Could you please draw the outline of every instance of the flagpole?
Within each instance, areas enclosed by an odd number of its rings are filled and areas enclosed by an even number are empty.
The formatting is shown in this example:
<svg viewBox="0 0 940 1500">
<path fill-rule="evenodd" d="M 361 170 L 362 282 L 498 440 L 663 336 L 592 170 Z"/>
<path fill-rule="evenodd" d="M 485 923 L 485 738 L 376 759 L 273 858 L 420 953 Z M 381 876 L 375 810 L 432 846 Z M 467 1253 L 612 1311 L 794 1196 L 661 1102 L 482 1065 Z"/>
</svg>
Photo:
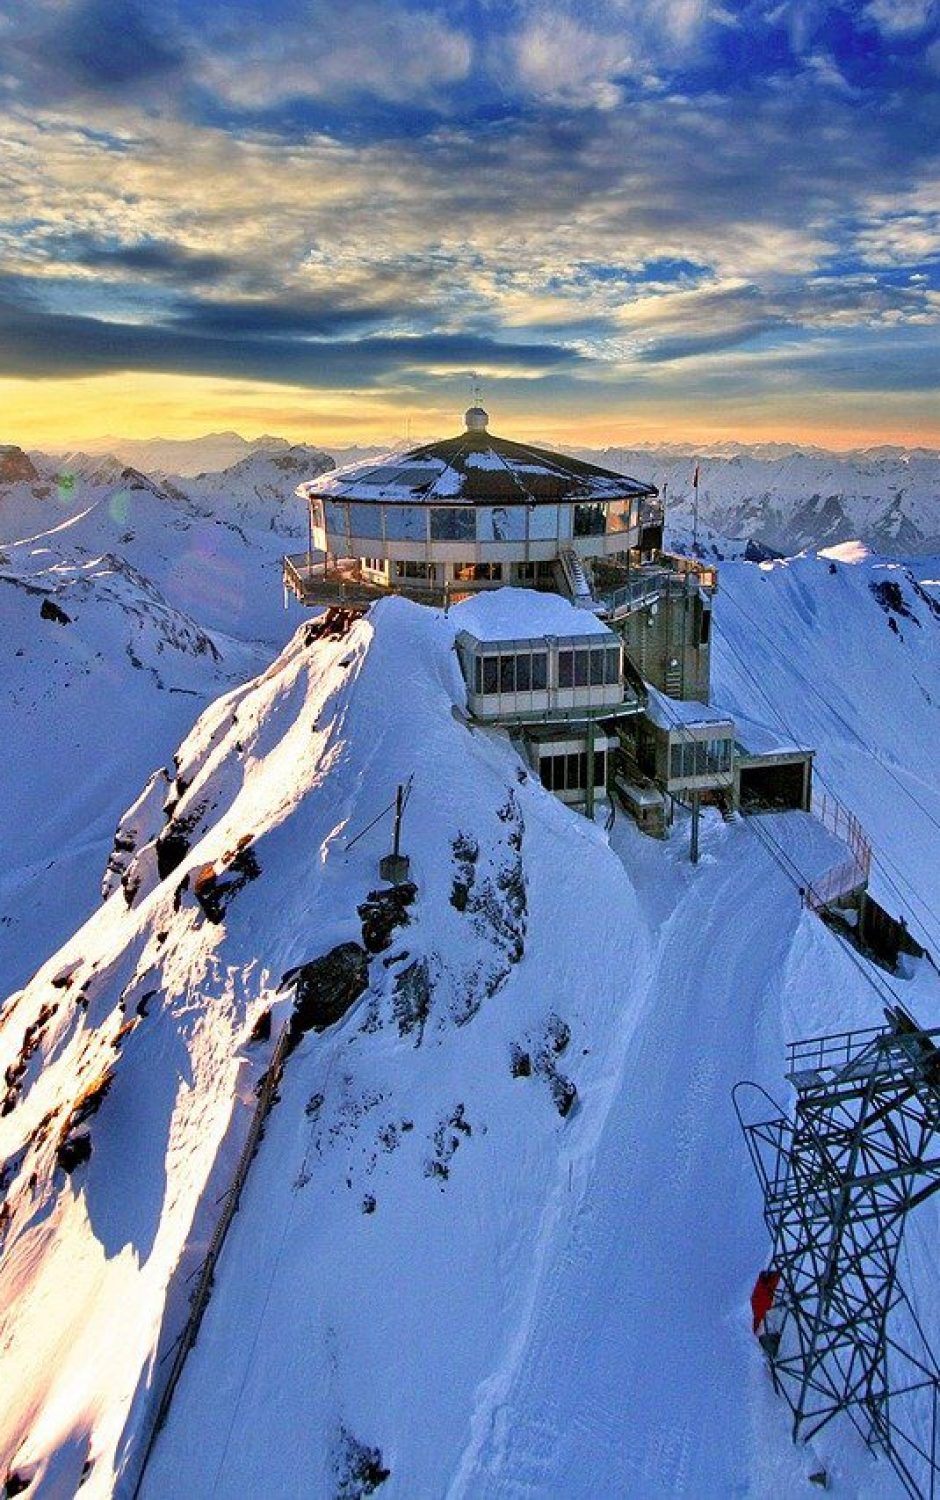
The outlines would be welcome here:
<svg viewBox="0 0 940 1500">
<path fill-rule="evenodd" d="M 694 494 L 693 505 L 693 551 L 697 556 L 698 540 L 697 542 L 698 524 L 698 501 L 699 479 L 699 464 L 697 463 L 695 467 L 693 479 L 693 490 Z"/>
</svg>

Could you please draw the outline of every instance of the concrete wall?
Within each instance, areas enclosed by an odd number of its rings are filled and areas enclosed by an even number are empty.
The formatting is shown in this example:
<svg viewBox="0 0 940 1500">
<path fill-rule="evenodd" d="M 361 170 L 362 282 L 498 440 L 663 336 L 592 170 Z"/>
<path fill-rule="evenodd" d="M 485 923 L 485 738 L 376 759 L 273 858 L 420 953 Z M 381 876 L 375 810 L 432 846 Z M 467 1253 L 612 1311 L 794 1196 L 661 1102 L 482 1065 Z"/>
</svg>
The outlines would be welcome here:
<svg viewBox="0 0 940 1500">
<path fill-rule="evenodd" d="M 663 595 L 657 602 L 630 615 L 618 626 L 631 659 L 644 678 L 660 690 L 678 699 L 706 702 L 710 701 L 710 638 L 711 634 L 710 601 L 697 588 L 676 594 Z"/>
</svg>

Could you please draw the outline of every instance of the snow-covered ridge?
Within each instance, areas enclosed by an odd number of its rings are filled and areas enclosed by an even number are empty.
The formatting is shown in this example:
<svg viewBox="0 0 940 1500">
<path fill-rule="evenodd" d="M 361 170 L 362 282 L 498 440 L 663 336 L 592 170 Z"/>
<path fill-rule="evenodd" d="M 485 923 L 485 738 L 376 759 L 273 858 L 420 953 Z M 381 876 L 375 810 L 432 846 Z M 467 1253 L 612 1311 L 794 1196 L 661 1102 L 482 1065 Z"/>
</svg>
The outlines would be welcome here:
<svg viewBox="0 0 940 1500">
<path fill-rule="evenodd" d="M 730 1086 L 744 1075 L 778 1086 L 786 1037 L 880 1020 L 879 999 L 745 824 L 705 818 L 702 865 L 686 863 L 684 827 L 664 847 L 619 821 L 611 839 L 554 800 L 532 777 L 506 737 L 466 726 L 454 637 L 475 606 L 444 614 L 392 598 L 335 640 L 306 622 L 263 674 L 215 700 L 121 822 L 108 900 L 0 1013 L 0 1066 L 9 1076 L 0 1137 L 6 1203 L 0 1271 L 0 1384 L 16 1393 L 0 1414 L 0 1455 L 37 1493 L 128 1494 L 154 1391 L 251 1113 L 254 1087 L 296 999 L 300 1029 L 217 1273 L 215 1290 L 143 1485 L 148 1500 L 179 1494 L 357 1496 L 381 1473 L 383 1495 L 534 1496 L 725 1494 L 742 1485 L 764 1499 L 801 1492 L 810 1462 L 826 1462 L 847 1497 L 893 1497 L 892 1475 L 834 1428 L 812 1453 L 794 1449 L 747 1329 L 747 1293 L 766 1249 L 757 1197 L 730 1108 Z M 935 833 L 940 620 L 907 570 L 865 557 L 727 565 L 716 604 L 716 700 L 725 708 L 780 716 L 798 739 L 820 746 L 820 764 L 924 903 L 940 907 Z M 403 839 L 415 885 L 398 922 L 376 936 L 365 917 L 389 823 L 346 848 L 413 774 Z M 811 877 L 833 863 L 833 837 L 803 813 L 769 820 L 789 860 Z M 915 1292 L 929 1289 L 937 1214 L 926 1205 L 910 1247 Z M 350 1009 L 336 1020 L 317 1010 L 323 958 L 347 974 Z M 908 1005 L 928 1024 L 940 1015 L 938 985 L 925 965 L 903 984 Z"/>
</svg>

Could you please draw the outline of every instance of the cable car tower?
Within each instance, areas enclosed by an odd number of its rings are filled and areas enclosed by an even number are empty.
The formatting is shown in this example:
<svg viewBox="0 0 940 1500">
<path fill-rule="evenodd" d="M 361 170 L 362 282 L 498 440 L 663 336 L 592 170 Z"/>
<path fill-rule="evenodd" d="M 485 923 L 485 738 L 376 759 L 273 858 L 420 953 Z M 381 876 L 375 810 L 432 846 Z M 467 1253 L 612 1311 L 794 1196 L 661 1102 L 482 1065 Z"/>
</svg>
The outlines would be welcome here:
<svg viewBox="0 0 940 1500">
<path fill-rule="evenodd" d="M 797 1093 L 792 1122 L 758 1084 L 738 1083 L 733 1100 L 764 1195 L 764 1216 L 773 1244 L 769 1270 L 779 1276 L 775 1300 L 759 1334 L 777 1388 L 792 1409 L 794 1440 L 807 1440 L 844 1410 L 870 1447 L 888 1458 L 909 1495 L 919 1500 L 940 1494 L 940 1368 L 915 1312 L 898 1281 L 897 1262 L 907 1215 L 940 1187 L 940 1028 L 925 1031 L 899 1005 L 886 1008 L 886 1027 L 832 1035 L 790 1045 L 787 1076 Z"/>
</svg>

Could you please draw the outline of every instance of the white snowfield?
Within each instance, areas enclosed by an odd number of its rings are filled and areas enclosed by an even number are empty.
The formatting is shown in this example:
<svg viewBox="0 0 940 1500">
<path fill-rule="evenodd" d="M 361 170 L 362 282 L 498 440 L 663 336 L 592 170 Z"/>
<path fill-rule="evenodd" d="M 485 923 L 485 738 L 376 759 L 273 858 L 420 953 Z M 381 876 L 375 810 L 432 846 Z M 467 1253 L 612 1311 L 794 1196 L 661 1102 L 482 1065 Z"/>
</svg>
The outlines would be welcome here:
<svg viewBox="0 0 940 1500">
<path fill-rule="evenodd" d="M 402 840 L 417 890 L 407 921 L 369 962 L 367 988 L 335 1025 L 305 1032 L 290 1056 L 216 1274 L 215 1290 L 141 1485 L 146 1500 L 185 1496 L 382 1497 L 784 1497 L 810 1494 L 808 1474 L 825 1465 L 839 1495 L 865 1500 L 899 1494 L 892 1470 L 866 1453 L 847 1422 L 832 1423 L 811 1448 L 795 1448 L 750 1329 L 749 1289 L 768 1252 L 759 1196 L 730 1105 L 733 1083 L 749 1076 L 786 1104 L 785 1042 L 796 1037 L 880 1022 L 886 984 L 924 1024 L 940 1024 L 940 979 L 925 960 L 890 978 L 853 958 L 800 902 L 796 882 L 748 822 L 704 817 L 701 864 L 689 865 L 684 821 L 663 846 L 619 818 L 609 838 L 542 789 L 503 734 L 466 727 L 454 639 L 465 618 L 390 599 L 337 640 L 309 638 L 306 622 L 263 674 L 214 701 L 179 748 L 169 793 L 179 864 L 162 876 L 155 841 L 159 781 L 133 788 L 113 894 L 0 1011 L 0 1061 L 12 1104 L 0 1118 L 0 1177 L 8 1207 L 0 1229 L 0 1468 L 31 1480 L 31 1496 L 131 1496 L 154 1402 L 253 1109 L 254 1091 L 293 1002 L 284 974 L 364 935 L 358 913 L 392 839 L 389 817 L 346 850 L 413 775 Z M 867 558 L 723 568 L 716 606 L 716 701 L 819 751 L 820 771 L 874 835 L 877 894 L 938 952 L 940 619 L 908 572 Z M 761 819 L 765 832 L 808 881 L 840 861 L 845 849 L 808 814 Z M 926 1203 L 912 1222 L 902 1276 L 936 1338 L 937 1205 Z M 215 922 L 194 894 L 198 871 L 231 869 L 244 838 L 252 857 Z M 85 1133 L 92 1155 L 66 1174 L 56 1148 Z M 272 1008 L 271 1039 L 251 1041 L 253 1027 Z"/>
</svg>

